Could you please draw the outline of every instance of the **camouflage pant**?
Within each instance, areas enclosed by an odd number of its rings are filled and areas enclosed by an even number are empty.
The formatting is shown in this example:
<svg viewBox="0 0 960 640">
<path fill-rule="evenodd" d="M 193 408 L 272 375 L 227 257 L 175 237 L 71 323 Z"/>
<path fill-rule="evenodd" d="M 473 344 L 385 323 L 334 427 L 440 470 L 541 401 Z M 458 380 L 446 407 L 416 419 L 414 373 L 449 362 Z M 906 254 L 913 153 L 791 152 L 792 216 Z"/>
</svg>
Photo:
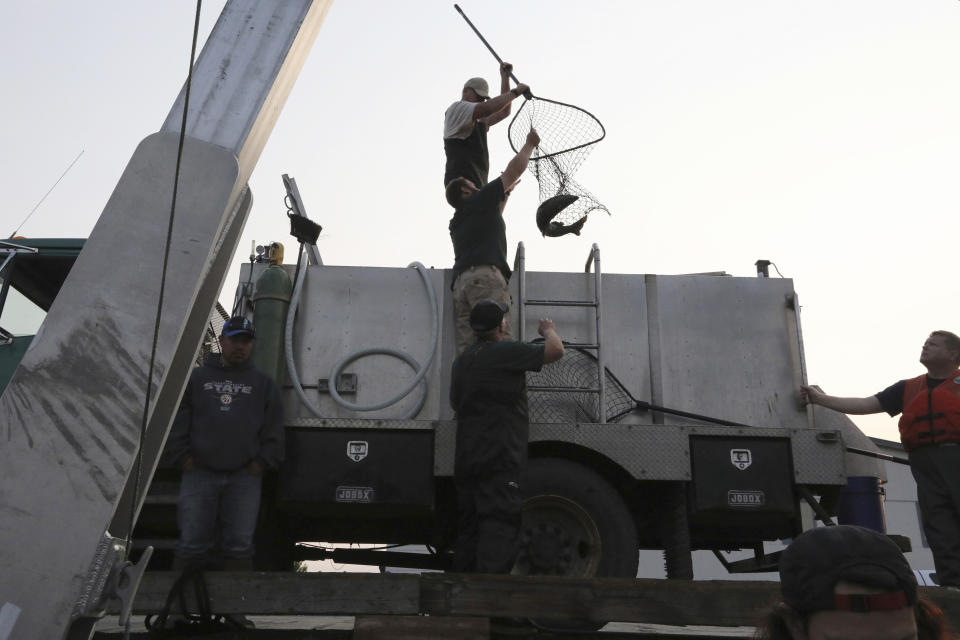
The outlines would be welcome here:
<svg viewBox="0 0 960 640">
<path fill-rule="evenodd" d="M 454 313 L 456 326 L 457 350 L 458 355 L 477 340 L 469 322 L 470 312 L 474 304 L 483 299 L 489 299 L 510 305 L 511 301 L 507 282 L 499 269 L 491 265 L 479 265 L 468 268 L 458 276 L 453 285 Z M 509 339 L 511 335 L 510 329 L 511 324 L 508 312 L 505 337 Z"/>
</svg>

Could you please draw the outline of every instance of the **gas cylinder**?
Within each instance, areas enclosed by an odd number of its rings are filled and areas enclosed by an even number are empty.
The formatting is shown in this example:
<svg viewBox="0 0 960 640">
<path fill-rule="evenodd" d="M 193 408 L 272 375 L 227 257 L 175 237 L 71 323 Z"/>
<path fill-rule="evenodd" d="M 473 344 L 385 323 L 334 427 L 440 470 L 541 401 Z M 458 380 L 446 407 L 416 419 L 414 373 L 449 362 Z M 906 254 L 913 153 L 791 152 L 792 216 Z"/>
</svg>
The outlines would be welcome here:
<svg viewBox="0 0 960 640">
<path fill-rule="evenodd" d="M 286 271 L 278 264 L 282 259 L 282 246 L 275 242 L 270 249 L 270 265 L 262 273 L 256 282 L 252 299 L 254 307 L 254 323 L 256 334 L 252 357 L 255 364 L 271 376 L 279 384 L 284 384 L 285 371 L 284 336 L 286 317 L 292 290 L 292 283 Z M 274 245 L 279 246 L 278 250 L 274 250 Z"/>
</svg>

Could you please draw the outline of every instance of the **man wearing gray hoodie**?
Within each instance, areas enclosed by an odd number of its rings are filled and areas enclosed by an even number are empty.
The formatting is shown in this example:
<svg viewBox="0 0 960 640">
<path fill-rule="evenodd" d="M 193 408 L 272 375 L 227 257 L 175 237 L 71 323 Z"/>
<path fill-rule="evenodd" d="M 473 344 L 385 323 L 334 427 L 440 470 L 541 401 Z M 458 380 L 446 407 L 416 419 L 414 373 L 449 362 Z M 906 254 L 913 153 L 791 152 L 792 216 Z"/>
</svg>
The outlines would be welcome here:
<svg viewBox="0 0 960 640">
<path fill-rule="evenodd" d="M 178 524 L 181 532 L 175 556 L 183 563 L 208 563 L 217 541 L 225 569 L 252 569 L 253 541 L 260 503 L 262 474 L 267 470 L 277 469 L 284 457 L 283 415 L 279 389 L 270 376 L 255 367 L 250 359 L 255 334 L 252 321 L 238 315 L 225 323 L 220 336 L 221 353 L 211 355 L 192 373 L 168 439 L 167 456 L 183 470 L 178 505 Z"/>
</svg>

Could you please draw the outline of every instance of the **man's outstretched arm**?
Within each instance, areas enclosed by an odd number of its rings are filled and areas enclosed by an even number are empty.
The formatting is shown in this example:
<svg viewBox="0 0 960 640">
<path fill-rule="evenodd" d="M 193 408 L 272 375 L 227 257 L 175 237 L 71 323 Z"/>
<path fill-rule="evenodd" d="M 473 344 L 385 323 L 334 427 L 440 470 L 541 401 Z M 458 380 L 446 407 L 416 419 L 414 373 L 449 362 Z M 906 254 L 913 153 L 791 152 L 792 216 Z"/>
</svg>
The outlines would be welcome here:
<svg viewBox="0 0 960 640">
<path fill-rule="evenodd" d="M 544 360 L 544 364 L 548 364 L 558 360 L 564 355 L 564 346 L 552 320 L 548 318 L 541 318 L 539 322 L 538 333 L 545 338 Z"/>
<path fill-rule="evenodd" d="M 877 396 L 870 396 L 861 398 L 832 396 L 825 393 L 816 385 L 801 386 L 800 394 L 802 399 L 812 404 L 820 405 L 833 410 L 847 414 L 860 415 L 879 413 L 884 411 Z"/>
<path fill-rule="evenodd" d="M 513 89 L 508 89 L 499 95 L 484 102 L 478 103 L 474 110 L 474 118 L 485 122 L 488 126 L 504 118 L 509 113 L 509 109 L 498 120 L 491 122 L 490 117 L 496 114 L 506 107 L 509 107 L 510 103 L 525 92 L 529 92 L 529 86 L 521 83 Z"/>
<path fill-rule="evenodd" d="M 540 142 L 540 138 L 535 129 L 532 129 L 528 132 L 525 144 L 509 163 L 501 176 L 504 191 L 507 192 L 514 186 L 526 169 L 533 151 Z"/>
</svg>

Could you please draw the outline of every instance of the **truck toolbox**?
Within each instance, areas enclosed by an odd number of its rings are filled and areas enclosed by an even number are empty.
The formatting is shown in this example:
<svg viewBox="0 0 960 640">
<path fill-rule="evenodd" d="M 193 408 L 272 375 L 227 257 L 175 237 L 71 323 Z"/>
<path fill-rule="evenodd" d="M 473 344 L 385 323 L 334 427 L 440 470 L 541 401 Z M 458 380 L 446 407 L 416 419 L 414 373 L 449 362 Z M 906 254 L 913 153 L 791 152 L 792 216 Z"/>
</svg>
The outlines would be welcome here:
<svg viewBox="0 0 960 640">
<path fill-rule="evenodd" d="M 303 427 L 287 427 L 287 458 L 280 472 L 278 491 L 278 506 L 285 511 L 308 510 L 312 515 L 322 511 L 324 505 L 330 508 L 352 505 L 358 509 L 373 509 L 382 514 L 384 507 L 413 508 L 417 510 L 431 510 L 434 502 L 433 459 L 434 443 L 432 430 L 322 429 Z"/>
<path fill-rule="evenodd" d="M 794 475 L 790 440 L 786 438 L 691 436 L 690 445 L 693 478 L 690 503 L 691 517 L 695 524 L 724 524 L 733 529 L 753 527 L 781 522 L 789 523 L 798 515 L 796 499 L 793 492 Z M 790 530 L 785 530 L 784 535 L 791 535 Z"/>
</svg>

